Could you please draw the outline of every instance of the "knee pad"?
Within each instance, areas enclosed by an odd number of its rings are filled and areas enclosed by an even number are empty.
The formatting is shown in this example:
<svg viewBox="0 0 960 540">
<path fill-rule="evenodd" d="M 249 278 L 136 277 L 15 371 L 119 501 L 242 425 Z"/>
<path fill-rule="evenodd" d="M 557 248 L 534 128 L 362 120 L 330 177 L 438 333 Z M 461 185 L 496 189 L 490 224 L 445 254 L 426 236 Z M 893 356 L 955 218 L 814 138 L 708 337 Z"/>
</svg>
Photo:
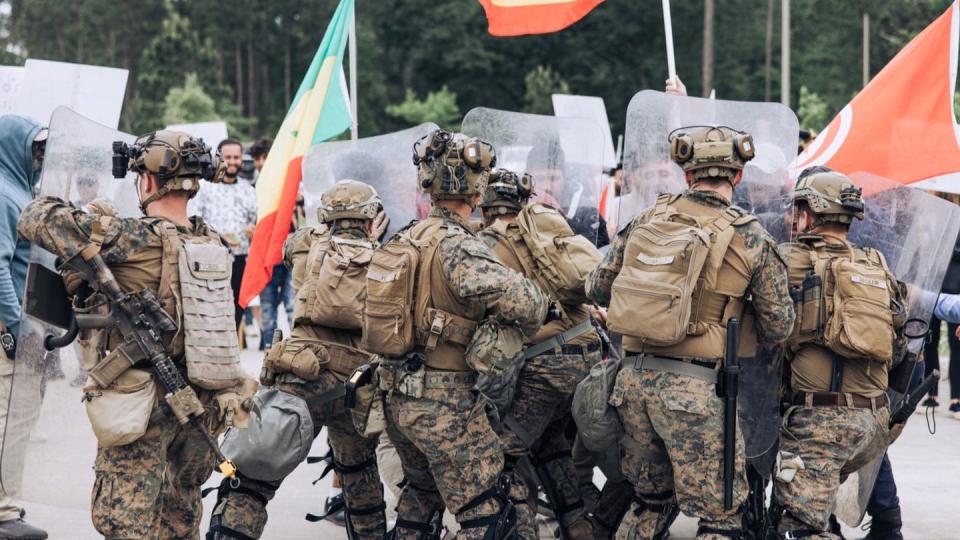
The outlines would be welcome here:
<svg viewBox="0 0 960 540">
<path fill-rule="evenodd" d="M 308 455 L 313 439 L 314 425 L 306 401 L 299 397 L 272 387 L 260 390 L 254 398 L 260 409 L 259 419 L 255 414 L 251 419 L 248 427 L 244 429 L 230 428 L 225 434 L 221 449 L 226 457 L 233 460 L 239 470 L 248 478 L 265 482 L 279 482 L 292 472 Z"/>
</svg>

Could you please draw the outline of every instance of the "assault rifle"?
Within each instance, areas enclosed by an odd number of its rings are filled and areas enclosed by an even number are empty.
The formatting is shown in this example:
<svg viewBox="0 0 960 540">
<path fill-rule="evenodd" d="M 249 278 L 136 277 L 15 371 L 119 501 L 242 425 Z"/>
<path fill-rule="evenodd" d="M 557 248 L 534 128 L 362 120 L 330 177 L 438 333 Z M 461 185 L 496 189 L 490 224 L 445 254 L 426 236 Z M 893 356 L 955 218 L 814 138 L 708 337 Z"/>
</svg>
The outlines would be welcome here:
<svg viewBox="0 0 960 540">
<path fill-rule="evenodd" d="M 738 355 L 740 325 L 738 319 L 732 318 L 727 321 L 726 348 L 724 364 L 720 372 L 717 388 L 718 396 L 724 399 L 724 433 L 723 448 L 724 494 L 724 507 L 727 511 L 733 507 L 733 491 L 735 476 L 736 448 L 737 403 L 740 369 Z"/>
<path fill-rule="evenodd" d="M 205 409 L 195 393 L 166 351 L 162 341 L 162 333 L 176 331 L 176 324 L 162 308 L 154 294 L 148 288 L 134 293 L 124 292 L 99 253 L 86 260 L 78 255 L 65 264 L 82 273 L 89 284 L 95 285 L 109 300 L 113 322 L 125 341 L 119 346 L 131 365 L 142 359 L 148 360 L 154 373 L 166 392 L 163 398 L 165 406 L 175 417 L 181 425 L 192 424 L 202 435 L 219 460 L 218 470 L 226 477 L 234 479 L 237 473 L 236 465 L 224 456 L 217 443 L 204 424 Z"/>
</svg>

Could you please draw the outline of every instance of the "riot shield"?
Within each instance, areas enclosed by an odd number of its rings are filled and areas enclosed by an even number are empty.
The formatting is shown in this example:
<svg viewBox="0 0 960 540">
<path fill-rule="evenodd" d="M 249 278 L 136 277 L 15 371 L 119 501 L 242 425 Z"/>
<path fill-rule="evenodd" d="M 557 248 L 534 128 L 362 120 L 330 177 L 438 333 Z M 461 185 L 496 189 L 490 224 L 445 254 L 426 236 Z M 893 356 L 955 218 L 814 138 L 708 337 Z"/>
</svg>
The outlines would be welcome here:
<svg viewBox="0 0 960 540">
<path fill-rule="evenodd" d="M 733 203 L 755 214 L 780 243 L 789 240 L 791 210 L 784 206 L 791 187 L 789 166 L 796 154 L 799 129 L 796 117 L 790 109 L 780 104 L 726 101 L 668 95 L 658 91 L 646 90 L 634 95 L 628 107 L 625 132 L 623 182 L 618 203 L 616 228 L 623 229 L 636 217 L 653 206 L 660 192 L 680 193 L 687 188 L 683 172 L 670 158 L 668 135 L 677 128 L 689 126 L 727 126 L 753 135 L 756 156 L 744 168 L 742 181 L 735 191 Z M 764 476 L 769 474 L 779 431 L 779 389 L 781 366 L 779 348 L 760 349 L 755 341 L 741 338 L 740 350 L 739 425 L 743 433 L 747 458 Z M 744 329 L 753 323 L 749 311 L 743 321 Z"/>
<path fill-rule="evenodd" d="M 594 119 L 538 115 L 483 108 L 474 108 L 466 114 L 462 123 L 463 134 L 484 139 L 493 145 L 497 152 L 497 166 L 520 174 L 527 173 L 533 175 L 535 196 L 531 200 L 547 203 L 561 210 L 575 232 L 588 238 L 600 247 L 609 243 L 609 238 L 599 215 L 599 200 L 603 179 L 603 131 Z"/>
<path fill-rule="evenodd" d="M 412 160 L 412 145 L 421 137 L 439 128 L 434 124 L 426 123 L 405 130 L 351 141 L 339 141 L 319 144 L 312 147 L 304 159 L 302 167 L 302 181 L 307 217 L 314 224 L 318 219 L 317 210 L 323 193 L 338 181 L 350 179 L 366 183 L 374 187 L 381 198 L 390 223 L 383 242 L 412 220 L 425 217 L 417 188 L 417 172 Z"/>
<path fill-rule="evenodd" d="M 864 191 L 865 220 L 853 222 L 848 238 L 855 245 L 874 248 L 883 253 L 892 272 L 908 289 L 907 316 L 913 327 L 922 326 L 924 331 L 912 329 L 906 333 L 910 352 L 919 352 L 925 340 L 925 326 L 932 316 L 938 294 L 952 255 L 954 243 L 960 228 L 960 207 L 920 190 L 907 187 L 888 179 L 867 173 L 849 174 L 850 179 Z M 882 461 L 882 454 L 849 476 L 839 490 L 835 514 L 849 526 L 858 526 L 862 520 Z M 888 389 L 892 410 L 897 410 L 903 395 Z"/>
<path fill-rule="evenodd" d="M 0 483 L 5 491 L 16 498 L 56 506 L 88 508 L 97 443 L 81 403 L 81 389 L 86 379 L 73 346 L 47 353 L 44 346 L 45 335 L 64 333 L 52 325 L 63 323 L 45 315 L 43 307 L 62 302 L 63 287 L 40 278 L 56 271 L 53 254 L 34 246 L 31 251 L 23 314 L 10 394 L 2 397 L 6 402 L 7 414 L 0 451 Z M 81 207 L 97 198 L 110 198 L 124 217 L 141 214 L 133 175 L 124 180 L 113 179 L 111 172 L 112 141 L 132 142 L 133 137 L 98 124 L 65 107 L 59 107 L 51 117 L 45 159 L 39 186 L 39 195 L 59 197 Z"/>
</svg>

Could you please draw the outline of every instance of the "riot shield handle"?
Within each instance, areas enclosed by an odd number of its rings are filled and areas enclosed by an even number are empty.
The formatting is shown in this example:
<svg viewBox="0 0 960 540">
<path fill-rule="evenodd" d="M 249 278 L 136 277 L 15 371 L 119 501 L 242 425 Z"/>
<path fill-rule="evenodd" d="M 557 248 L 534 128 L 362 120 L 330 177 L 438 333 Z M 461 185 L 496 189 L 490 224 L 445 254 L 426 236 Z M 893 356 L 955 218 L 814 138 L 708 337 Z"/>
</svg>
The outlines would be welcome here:
<svg viewBox="0 0 960 540">
<path fill-rule="evenodd" d="M 724 500 L 725 511 L 731 509 L 733 505 L 733 491 L 735 476 L 736 452 L 737 401 L 740 369 L 738 356 L 740 327 L 740 322 L 736 318 L 732 318 L 727 321 L 726 346 L 724 364 L 721 370 L 721 377 L 718 382 L 718 395 L 724 399 L 724 436 L 723 440 Z"/>
<path fill-rule="evenodd" d="M 59 336 L 49 333 L 45 337 L 43 343 L 46 351 L 51 351 L 68 346 L 71 343 L 77 338 L 80 329 L 76 317 L 72 315 L 70 319 L 69 327 L 65 333 Z"/>
</svg>

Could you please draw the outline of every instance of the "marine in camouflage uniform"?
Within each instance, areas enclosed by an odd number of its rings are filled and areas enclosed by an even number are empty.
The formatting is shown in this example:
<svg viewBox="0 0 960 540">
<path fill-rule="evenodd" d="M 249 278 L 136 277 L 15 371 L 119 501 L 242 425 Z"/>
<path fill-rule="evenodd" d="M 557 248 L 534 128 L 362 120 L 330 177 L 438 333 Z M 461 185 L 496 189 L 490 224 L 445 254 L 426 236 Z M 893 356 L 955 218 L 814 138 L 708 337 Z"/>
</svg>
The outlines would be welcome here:
<svg viewBox="0 0 960 540">
<path fill-rule="evenodd" d="M 515 470 L 520 462 L 533 465 L 561 527 L 561 537 L 565 539 L 593 539 L 591 527 L 586 518 L 571 453 L 571 443 L 566 434 L 570 421 L 570 405 L 577 384 L 601 358 L 599 338 L 591 324 L 589 306 L 584 304 L 564 305 L 552 297 L 557 315 L 525 343 L 525 360 L 518 377 L 512 403 L 504 412 L 501 436 L 508 469 L 511 473 L 512 495 L 517 505 L 517 528 L 519 539 L 537 539 L 536 509 L 529 504 L 530 497 L 521 476 Z M 494 169 L 480 203 L 486 225 L 479 237 L 505 265 L 533 280 L 548 294 L 549 285 L 542 282 L 516 223 L 517 214 L 528 202 L 534 187 L 532 177 L 501 169 Z"/>
<path fill-rule="evenodd" d="M 371 356 L 360 349 L 359 319 L 348 323 L 349 314 L 359 315 L 363 297 L 343 298 L 352 306 L 328 310 L 337 300 L 322 298 L 324 292 L 363 290 L 366 277 L 365 266 L 377 244 L 371 239 L 373 220 L 384 211 L 380 198 L 372 186 L 352 180 L 342 180 L 323 194 L 319 211 L 322 226 L 301 228 L 288 239 L 284 247 L 284 263 L 291 271 L 296 296 L 292 334 L 288 339 L 274 344 L 266 356 L 261 378 L 263 384 L 300 399 L 308 408 L 314 439 L 326 425 L 332 454 L 331 467 L 339 474 L 344 495 L 345 524 L 350 539 L 382 539 L 386 531 L 383 492 L 376 461 L 377 437 L 365 437 L 358 433 L 343 399 L 345 379 L 358 367 L 369 362 Z M 266 504 L 273 498 L 285 475 L 276 473 L 279 478 L 250 477 L 243 474 L 245 462 L 236 457 L 242 480 L 236 489 L 226 478 L 219 491 L 219 498 L 211 519 L 212 538 L 260 538 L 268 518 Z M 231 432 L 223 446 L 228 456 L 271 451 L 269 447 L 251 449 L 251 439 Z M 345 271 L 335 289 L 329 281 L 337 277 L 325 274 L 325 269 L 337 266 L 336 260 L 342 261 L 345 269 L 349 261 L 358 261 L 354 271 Z M 283 440 L 267 437 L 256 439 L 266 445 Z M 296 460 L 287 470 L 292 470 L 300 460 Z M 346 280 L 355 280 L 350 289 Z M 305 442 L 307 452 L 312 438 Z M 332 508 L 328 515 L 340 509 Z"/>
<path fill-rule="evenodd" d="M 802 461 L 802 467 L 794 465 L 792 474 L 778 474 L 774 486 L 774 505 L 783 511 L 777 531 L 791 538 L 841 538 L 830 530 L 829 520 L 837 499 L 837 492 L 846 477 L 882 455 L 891 441 L 889 424 L 890 410 L 886 393 L 891 358 L 853 357 L 849 351 L 833 351 L 823 338 L 825 330 L 817 324 L 826 308 L 813 309 L 802 302 L 798 307 L 797 329 L 787 344 L 790 375 L 786 410 L 782 424 L 780 450 L 783 463 Z M 822 167 L 814 167 L 802 172 L 793 194 L 795 209 L 795 226 L 800 234 L 795 243 L 781 247 L 789 257 L 790 286 L 821 303 L 821 296 L 803 291 L 805 280 L 815 269 L 815 260 L 852 260 L 884 277 L 859 280 L 872 284 L 863 293 L 875 298 L 886 289 L 892 302 L 900 306 L 906 305 L 905 294 L 878 251 L 853 245 L 847 238 L 847 231 L 854 218 L 863 219 L 864 207 L 860 191 L 847 177 Z M 894 331 L 906 324 L 905 315 L 892 315 L 878 302 L 869 310 L 886 316 L 885 323 L 863 315 L 855 331 L 862 332 L 859 343 L 872 341 L 866 336 L 888 336 L 886 347 L 894 352 L 904 344 Z M 829 283 L 828 277 L 822 276 L 823 284 Z"/>
<path fill-rule="evenodd" d="M 474 388 L 480 367 L 467 359 L 467 345 L 473 343 L 474 349 L 499 346 L 499 342 L 476 329 L 483 320 L 502 326 L 506 332 L 535 332 L 545 318 L 546 302 L 536 285 L 503 265 L 471 231 L 468 218 L 495 159 L 492 147 L 485 142 L 438 130 L 415 144 L 421 189 L 431 193 L 433 206 L 428 217 L 403 230 L 386 245 L 387 250 L 401 236 L 424 242 L 420 246 L 438 242 L 432 259 L 422 254 L 414 291 L 430 306 L 435 319 L 415 322 L 416 344 L 411 354 L 385 358 L 377 372 L 385 395 L 387 431 L 400 456 L 406 481 L 397 508 L 398 518 L 393 537 L 403 539 L 438 538 L 444 505 L 461 524 L 457 539 L 494 539 L 510 529 L 514 513 L 507 494 L 502 446 L 488 419 L 486 403 Z M 485 344 L 475 344 L 477 335 L 484 335 Z"/>
<path fill-rule="evenodd" d="M 621 441 L 621 470 L 634 486 L 642 510 L 629 531 L 621 527 L 617 538 L 663 538 L 662 525 L 673 517 L 673 501 L 684 514 L 699 518 L 698 540 L 742 538 L 742 506 L 747 494 L 743 438 L 738 423 L 733 505 L 730 510 L 724 510 L 722 461 L 724 433 L 724 405 L 716 390 L 716 374 L 723 360 L 725 345 L 725 321 L 732 316 L 744 320 L 741 341 L 778 342 L 785 340 L 793 326 L 794 314 L 787 287 L 786 267 L 771 236 L 747 212 L 731 206 L 732 190 L 742 178 L 742 164 L 753 156 L 736 153 L 734 137 L 747 135 L 724 128 L 682 128 L 680 132 L 690 129 L 688 162 L 673 156 L 684 168 L 690 189 L 678 195 L 660 195 L 657 206 L 642 213 L 618 234 L 600 266 L 587 279 L 587 293 L 598 305 L 609 306 L 614 294 L 614 283 L 625 267 L 625 253 L 636 241 L 634 231 L 668 209 L 703 220 L 729 219 L 734 233 L 720 261 L 719 254 L 709 254 L 704 268 L 717 267 L 715 291 L 704 287 L 694 294 L 691 322 L 704 330 L 696 335 L 688 334 L 674 345 L 659 347 L 645 345 L 639 337 L 623 335 L 625 359 L 610 399 L 621 417 L 626 432 Z M 644 266 L 661 264 L 654 255 L 637 256 Z M 638 304 L 632 316 L 642 319 L 643 306 Z M 615 322 L 612 309 L 607 324 Z"/>
<path fill-rule="evenodd" d="M 140 175 L 138 183 L 144 218 L 119 218 L 111 215 L 110 204 L 88 205 L 88 212 L 55 197 L 39 197 L 25 209 L 17 227 L 20 236 L 68 261 L 95 246 L 124 291 L 150 290 L 160 300 L 164 310 L 173 316 L 183 311 L 175 297 L 179 291 L 164 290 L 161 270 L 166 256 L 164 234 L 174 231 L 181 240 L 208 238 L 220 246 L 223 240 L 198 217 L 187 218 L 187 200 L 197 191 L 201 174 L 212 179 L 209 148 L 182 132 L 161 131 L 138 138 L 138 157 L 130 159 L 130 169 Z M 200 488 L 217 466 L 217 457 L 199 430 L 188 424 L 183 425 L 159 403 L 155 403 L 145 433 L 134 441 L 120 446 L 98 447 L 91 507 L 93 525 L 105 538 L 171 539 L 198 538 L 202 509 Z M 235 413 L 224 406 L 230 392 L 204 389 L 191 380 L 190 385 L 208 412 L 207 427 L 214 437 L 224 427 L 223 416 Z M 172 360 L 186 373 L 183 331 L 164 333 L 163 342 Z M 168 152 L 177 152 L 179 164 L 188 158 L 208 171 L 183 165 L 170 172 Z M 116 346 L 123 337 L 110 329 L 104 348 Z M 75 274 L 66 281 L 71 292 L 79 285 Z M 151 370 L 147 361 L 133 365 L 133 370 Z M 234 358 L 232 368 L 239 371 L 239 358 Z M 226 314 L 227 327 L 233 327 Z"/>
</svg>

